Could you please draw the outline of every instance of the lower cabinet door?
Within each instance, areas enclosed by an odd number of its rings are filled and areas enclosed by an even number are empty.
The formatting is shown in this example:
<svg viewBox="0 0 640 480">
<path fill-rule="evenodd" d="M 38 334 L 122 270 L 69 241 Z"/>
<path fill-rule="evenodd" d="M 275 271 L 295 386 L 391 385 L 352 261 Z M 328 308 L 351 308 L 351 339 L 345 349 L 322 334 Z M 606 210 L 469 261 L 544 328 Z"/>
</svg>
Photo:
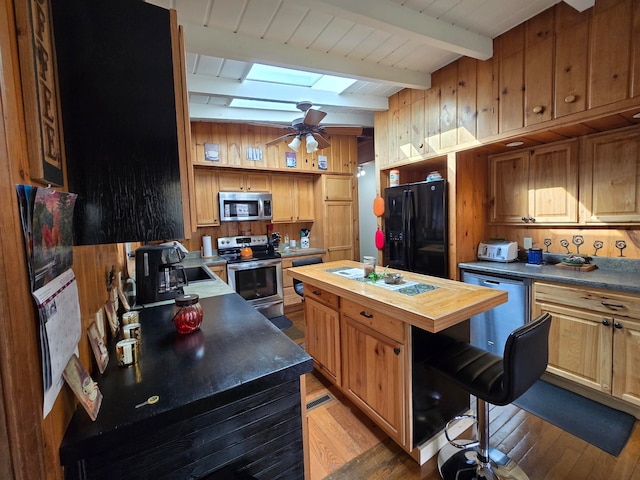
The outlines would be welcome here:
<svg viewBox="0 0 640 480">
<path fill-rule="evenodd" d="M 614 317 L 613 348 L 613 361 L 614 365 L 613 372 L 613 395 L 625 401 L 640 406 L 640 322 L 627 319 L 619 319 Z"/>
<path fill-rule="evenodd" d="M 405 410 L 404 393 L 405 387 L 404 382 L 405 374 L 404 359 L 406 354 L 404 345 L 380 334 L 343 314 L 342 332 L 343 370 L 343 389 L 352 401 L 362 409 L 388 434 L 401 444 L 405 444 L 404 408 Z"/>
<path fill-rule="evenodd" d="M 556 305 L 538 304 L 542 312 L 551 312 L 552 320 L 549 337 L 549 352 L 548 371 L 588 387 L 608 393 L 612 392 L 612 343 L 613 319 L 601 314 L 561 307 Z"/>
<path fill-rule="evenodd" d="M 340 341 L 340 329 L 339 312 L 321 303 L 306 295 L 304 303 L 306 327 L 305 344 L 306 350 L 313 359 L 316 366 L 326 377 L 337 385 L 341 386 Z"/>
</svg>

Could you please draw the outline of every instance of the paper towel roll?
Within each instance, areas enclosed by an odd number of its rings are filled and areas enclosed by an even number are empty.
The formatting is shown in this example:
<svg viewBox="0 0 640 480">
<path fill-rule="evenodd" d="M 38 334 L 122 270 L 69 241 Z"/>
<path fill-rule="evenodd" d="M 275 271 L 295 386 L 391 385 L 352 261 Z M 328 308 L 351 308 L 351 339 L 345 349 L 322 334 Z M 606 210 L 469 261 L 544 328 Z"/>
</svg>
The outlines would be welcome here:
<svg viewBox="0 0 640 480">
<path fill-rule="evenodd" d="M 213 257 L 212 248 L 211 236 L 204 236 L 202 237 L 203 243 L 203 257 Z"/>
</svg>

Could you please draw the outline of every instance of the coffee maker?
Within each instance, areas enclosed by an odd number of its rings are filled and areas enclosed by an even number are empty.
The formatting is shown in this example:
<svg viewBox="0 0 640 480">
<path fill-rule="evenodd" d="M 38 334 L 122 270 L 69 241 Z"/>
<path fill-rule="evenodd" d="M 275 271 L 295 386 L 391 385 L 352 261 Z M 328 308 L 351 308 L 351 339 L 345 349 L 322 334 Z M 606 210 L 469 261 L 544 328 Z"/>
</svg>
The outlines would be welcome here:
<svg viewBox="0 0 640 480">
<path fill-rule="evenodd" d="M 180 263 L 184 257 L 184 253 L 176 246 L 158 245 L 140 246 L 135 252 L 136 268 L 136 282 L 137 296 L 136 303 L 140 305 L 173 299 L 183 294 L 183 286 L 188 284 L 184 268 Z"/>
</svg>

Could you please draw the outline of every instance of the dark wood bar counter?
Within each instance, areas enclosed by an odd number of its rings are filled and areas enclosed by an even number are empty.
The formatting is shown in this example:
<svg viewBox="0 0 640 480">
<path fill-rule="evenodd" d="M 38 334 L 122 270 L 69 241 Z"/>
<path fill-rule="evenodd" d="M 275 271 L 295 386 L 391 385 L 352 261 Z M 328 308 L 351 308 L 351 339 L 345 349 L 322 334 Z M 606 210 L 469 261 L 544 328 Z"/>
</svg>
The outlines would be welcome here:
<svg viewBox="0 0 640 480">
<path fill-rule="evenodd" d="M 237 472 L 257 478 L 300 479 L 304 477 L 301 384 L 301 376 L 313 369 L 310 356 L 235 293 L 200 299 L 204 314 L 201 330 L 185 335 L 178 334 L 172 322 L 173 304 L 140 310 L 142 344 L 137 365 L 127 368 L 119 367 L 111 344 L 109 365 L 103 376 L 94 376 L 104 397 L 97 419 L 94 423 L 80 406 L 76 410 L 60 447 L 60 460 L 65 470 L 65 478 L 199 479 L 224 469 L 229 479 Z M 153 395 L 160 396 L 157 403 L 135 408 Z"/>
</svg>

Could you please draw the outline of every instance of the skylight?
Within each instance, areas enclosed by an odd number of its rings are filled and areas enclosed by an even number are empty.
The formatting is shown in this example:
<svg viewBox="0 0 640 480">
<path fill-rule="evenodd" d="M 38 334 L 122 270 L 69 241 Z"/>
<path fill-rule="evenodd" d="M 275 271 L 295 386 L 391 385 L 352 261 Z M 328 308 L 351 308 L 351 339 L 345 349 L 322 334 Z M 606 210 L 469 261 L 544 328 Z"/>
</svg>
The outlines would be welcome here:
<svg viewBox="0 0 640 480">
<path fill-rule="evenodd" d="M 230 107 L 244 108 L 255 109 L 274 110 L 299 112 L 294 103 L 287 103 L 270 101 L 266 101 L 243 99 L 233 98 L 229 104 Z"/>
<path fill-rule="evenodd" d="M 260 64 L 253 64 L 246 78 L 250 80 L 304 87 L 337 93 L 341 93 L 357 80 L 341 77 L 314 73 L 280 67 L 276 67 Z"/>
</svg>

